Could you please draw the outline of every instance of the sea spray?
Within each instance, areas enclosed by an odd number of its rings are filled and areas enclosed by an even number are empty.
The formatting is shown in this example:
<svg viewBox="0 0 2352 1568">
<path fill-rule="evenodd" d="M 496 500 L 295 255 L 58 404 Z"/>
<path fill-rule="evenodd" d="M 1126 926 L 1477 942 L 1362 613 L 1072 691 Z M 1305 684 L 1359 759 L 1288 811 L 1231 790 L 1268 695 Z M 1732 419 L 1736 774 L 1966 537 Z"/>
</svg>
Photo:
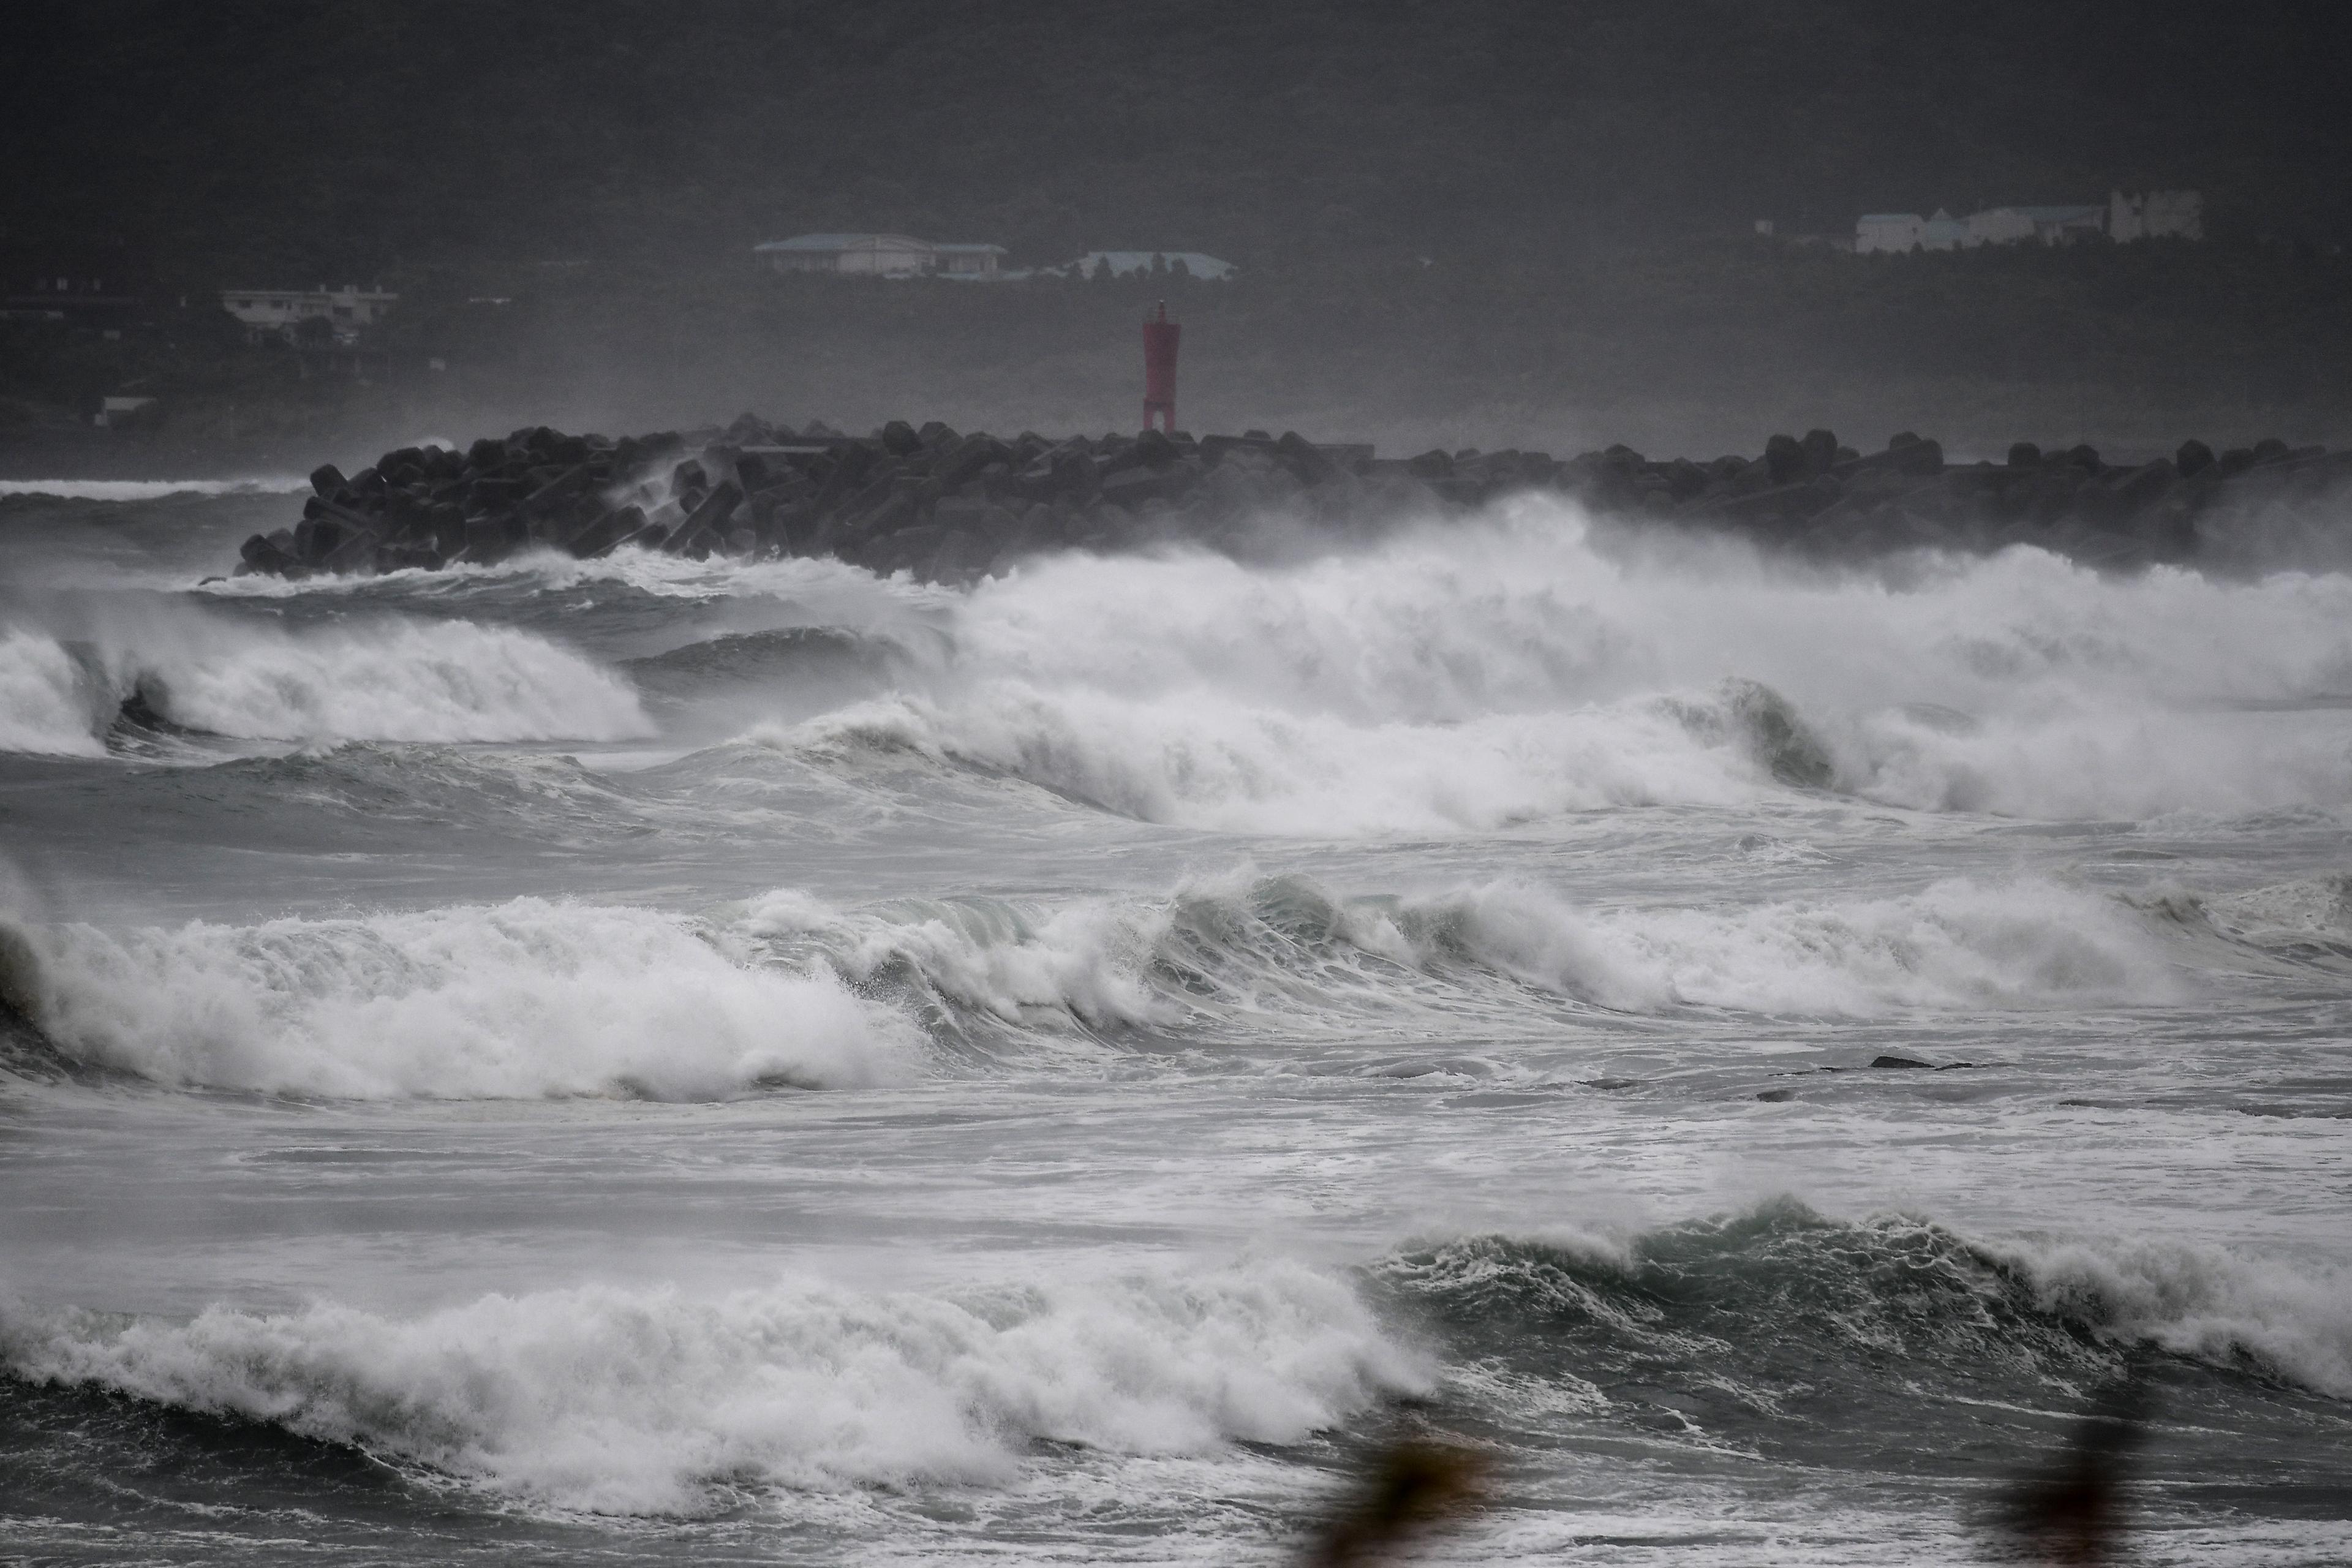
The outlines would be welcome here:
<svg viewBox="0 0 2352 1568">
<path fill-rule="evenodd" d="M 0 752 L 102 757 L 105 749 L 99 736 L 120 701 L 95 673 L 79 663 L 56 639 L 25 628 L 0 628 Z"/>
</svg>

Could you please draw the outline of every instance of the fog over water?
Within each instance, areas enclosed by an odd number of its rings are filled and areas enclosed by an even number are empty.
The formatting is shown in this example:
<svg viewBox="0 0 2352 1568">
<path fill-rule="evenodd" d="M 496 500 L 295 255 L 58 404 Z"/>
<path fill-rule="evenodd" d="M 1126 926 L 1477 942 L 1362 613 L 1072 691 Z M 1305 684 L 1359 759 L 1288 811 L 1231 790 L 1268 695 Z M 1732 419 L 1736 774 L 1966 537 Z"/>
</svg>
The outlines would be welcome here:
<svg viewBox="0 0 2352 1568">
<path fill-rule="evenodd" d="M 2305 570 L 2104 574 L 2031 549 L 1829 569 L 1626 530 L 1540 496 L 1350 542 L 1304 537 L 1253 563 L 1203 552 L 1043 557 L 966 589 L 881 579 L 838 562 L 552 558 L 352 580 L 204 579 L 294 503 L 271 480 L 8 487 L 14 572 L 0 592 L 0 1534 L 37 1561 L 1283 1561 L 1369 1443 L 1433 1427 L 1493 1453 L 1495 1501 L 1442 1546 L 1447 1560 L 1835 1563 L 1982 1559 L 1998 1499 L 2127 1365 L 2156 1391 L 2130 1504 L 2144 1563 L 2314 1563 L 2352 1551 L 2352 576 Z"/>
</svg>

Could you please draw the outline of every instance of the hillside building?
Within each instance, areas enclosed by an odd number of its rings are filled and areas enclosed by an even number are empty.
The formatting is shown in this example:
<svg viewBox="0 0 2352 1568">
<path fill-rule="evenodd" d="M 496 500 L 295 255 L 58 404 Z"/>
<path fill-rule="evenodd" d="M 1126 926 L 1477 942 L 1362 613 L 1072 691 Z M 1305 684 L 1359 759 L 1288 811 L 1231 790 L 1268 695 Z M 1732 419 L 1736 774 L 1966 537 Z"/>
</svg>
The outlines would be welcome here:
<svg viewBox="0 0 2352 1568">
<path fill-rule="evenodd" d="M 103 396 L 100 407 L 91 417 L 93 426 L 100 428 L 130 429 L 151 427 L 160 421 L 161 405 L 153 395 L 118 395 Z"/>
<path fill-rule="evenodd" d="M 142 301 L 135 295 L 118 290 L 110 292 L 99 278 L 44 275 L 32 280 L 29 291 L 0 298 L 0 319 L 33 321 L 44 320 L 81 327 L 97 328 L 115 336 L 139 312 Z"/>
<path fill-rule="evenodd" d="M 2061 245 L 2103 237 L 2119 243 L 2160 237 L 2202 239 L 2201 195 L 2196 191 L 2160 191 L 2129 198 L 2117 190 L 2105 205 L 2010 205 L 1983 209 L 1959 220 L 1942 209 L 1924 220 L 1916 214 L 1872 214 L 1857 220 L 1854 249 L 1859 253 L 1953 249 L 2036 241 L 2047 245 Z"/>
<path fill-rule="evenodd" d="M 1004 247 L 990 244 L 935 243 L 896 233 L 818 233 L 755 245 L 754 255 L 777 272 L 890 278 L 904 278 L 934 275 L 965 279 L 985 279 L 999 276 Z"/>
<path fill-rule="evenodd" d="M 1000 274 L 1005 248 L 991 244 L 943 243 L 933 246 L 937 273 L 946 277 L 978 279 L 994 278 Z"/>
<path fill-rule="evenodd" d="M 1227 281 L 1239 271 L 1234 264 L 1201 252 L 1120 250 L 1090 252 L 1063 267 L 1048 269 L 1055 274 L 1091 278 L 1106 268 L 1112 278 L 1152 274 L 1157 261 L 1160 271 L 1174 273 L 1181 265 L 1185 273 L 1197 280 Z"/>
<path fill-rule="evenodd" d="M 2029 239 L 2053 245 L 2101 237 L 2105 232 L 2106 208 L 2096 205 L 2000 206 L 1972 214 L 1967 221 L 1969 245 L 2021 243 Z"/>
<path fill-rule="evenodd" d="M 1969 230 L 1967 222 L 1956 218 L 1945 209 L 1939 208 L 1922 225 L 1920 243 L 1922 248 L 1932 250 L 1951 250 L 1960 248 L 1969 243 Z"/>
<path fill-rule="evenodd" d="M 1903 252 L 1919 248 L 1923 242 L 1927 220 L 1915 213 L 1864 215 L 1857 223 L 1854 248 L 1856 253 Z"/>
<path fill-rule="evenodd" d="M 245 326 L 248 341 L 258 342 L 273 336 L 293 341 L 306 321 L 325 321 L 338 343 L 354 342 L 361 330 L 379 322 L 397 300 L 397 294 L 376 289 L 364 290 L 348 284 L 339 290 L 321 286 L 312 290 L 267 289 L 223 289 L 220 296 L 225 308 Z"/>
<path fill-rule="evenodd" d="M 2110 238 L 2121 244 L 2145 238 L 2169 237 L 2199 242 L 2203 238 L 2201 193 L 2192 190 L 2154 191 L 2142 197 L 2129 197 L 2118 190 L 2110 193 L 2106 231 Z"/>
</svg>

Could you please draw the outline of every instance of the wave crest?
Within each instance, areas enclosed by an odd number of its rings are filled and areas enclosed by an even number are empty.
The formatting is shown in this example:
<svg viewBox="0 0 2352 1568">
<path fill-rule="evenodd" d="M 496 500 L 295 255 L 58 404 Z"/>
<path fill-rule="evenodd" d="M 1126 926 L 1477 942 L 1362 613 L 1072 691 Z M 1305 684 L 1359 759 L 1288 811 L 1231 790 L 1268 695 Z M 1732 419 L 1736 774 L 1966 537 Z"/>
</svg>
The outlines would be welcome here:
<svg viewBox="0 0 2352 1568">
<path fill-rule="evenodd" d="M 2173 1000 L 2181 988 L 2158 937 L 2125 904 L 2042 881 L 1941 881 L 1912 894 L 1875 899 L 1785 900 L 1724 909 L 1588 909 L 1528 881 L 1504 880 L 1429 894 L 1343 897 L 1302 876 L 1262 877 L 1244 868 L 1185 883 L 1165 899 L 1087 900 L 1043 910 L 985 899 L 905 900 L 841 910 L 790 889 L 751 901 L 739 918 L 742 931 L 797 958 L 814 954 L 864 988 L 907 988 L 917 1011 L 944 1008 L 962 1026 L 982 1018 L 1031 1029 L 1066 1022 L 1088 1030 L 1255 1028 L 1272 1019 L 1317 1032 L 1430 1020 L 1458 1029 L 1466 1008 L 1517 1033 L 1531 996 L 1636 1014 L 1699 1007 L 1798 1016 L 1882 1016 L 1907 1010 L 2017 1009 L 2084 1003 L 2141 1005 Z"/>
<path fill-rule="evenodd" d="M 574 653 L 529 633 L 454 620 L 432 624 L 399 619 L 299 631 L 234 626 L 207 617 L 162 617 L 100 628 L 86 641 L 70 642 L 22 627 L 0 637 L 0 750 L 98 755 L 123 702 L 134 697 L 156 718 L 186 731 L 237 739 L 319 743 L 341 740 L 448 742 L 562 739 L 620 740 L 655 733 L 629 682 Z"/>
<path fill-rule="evenodd" d="M 1666 546 L 1595 535 L 1574 508 L 1527 499 L 1454 527 L 1408 531 L 1311 561 L 1260 567 L 1199 554 L 1041 560 L 952 601 L 952 658 L 891 697 L 801 728 L 795 739 L 813 749 L 886 733 L 926 755 L 996 771 L 1145 820 L 1196 828 L 1318 837 L 1490 829 L 1585 810 L 1652 804 L 1748 807 L 1790 788 L 1823 789 L 1916 809 L 2072 818 L 2352 805 L 2340 702 L 2352 666 L 2352 579 L 2221 583 L 2168 569 L 2111 579 L 2031 548 L 1988 559 L 1912 561 L 1885 574 L 1776 568 L 1729 544 Z"/>
<path fill-rule="evenodd" d="M 5 996 L 68 1060 L 175 1086 L 355 1098 L 504 1098 L 622 1093 L 702 1100 L 767 1086 L 843 1087 L 875 1082 L 901 1073 L 918 1037 L 898 1015 L 852 995 L 834 977 L 748 965 L 727 957 L 686 922 L 648 910 L 519 899 L 504 905 L 322 920 L 283 919 L 245 928 L 199 922 L 110 934 L 86 926 L 0 926 L 11 955 Z"/>
<path fill-rule="evenodd" d="M 1587 1380 L 1673 1364 L 1674 1379 L 1697 1386 L 1716 1375 L 1762 1393 L 1802 1375 L 1867 1379 L 1877 1367 L 1916 1368 L 1940 1382 L 2011 1375 L 2070 1383 L 2110 1373 L 2134 1346 L 2152 1346 L 2223 1371 L 2256 1367 L 2327 1395 L 2352 1394 L 2352 1310 L 2340 1276 L 2300 1273 L 2220 1248 L 2172 1243 L 1979 1243 L 1933 1223 L 1897 1215 L 1839 1221 L 1785 1197 L 1743 1212 L 1627 1236 L 1468 1237 L 1398 1253 L 1373 1266 L 1370 1276 L 1468 1349 L 1506 1357 L 1569 1362 Z"/>
<path fill-rule="evenodd" d="M 184 1324 L 0 1307 L 0 1354 L 18 1377 L 107 1388 L 173 1406 L 238 1415 L 449 1472 L 533 1501 L 616 1514 L 693 1513 L 718 1505 L 733 1486 L 803 1488 L 1002 1481 L 1018 1472 L 1025 1447 L 1040 1438 L 1138 1455 L 1211 1451 L 1234 1441 L 1289 1443 L 1338 1423 L 1386 1392 L 1424 1386 L 1422 1369 L 1389 1342 L 1347 1286 L 1294 1265 L 1268 1264 L 1208 1273 L 879 1296 L 796 1285 L 698 1299 L 673 1289 L 583 1289 L 478 1300 L 408 1321 L 331 1304 L 270 1316 L 215 1308 Z"/>
</svg>

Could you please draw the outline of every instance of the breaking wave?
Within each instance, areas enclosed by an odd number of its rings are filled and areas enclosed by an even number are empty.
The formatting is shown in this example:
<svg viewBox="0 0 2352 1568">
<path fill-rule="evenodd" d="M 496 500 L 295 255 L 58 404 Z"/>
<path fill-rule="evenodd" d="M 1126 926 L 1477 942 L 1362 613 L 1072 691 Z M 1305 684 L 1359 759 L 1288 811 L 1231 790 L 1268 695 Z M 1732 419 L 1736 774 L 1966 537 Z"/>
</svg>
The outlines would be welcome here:
<svg viewBox="0 0 2352 1568">
<path fill-rule="evenodd" d="M 2171 1002 L 2183 987 L 2158 935 L 2125 903 L 2042 881 L 1941 881 L 1912 894 L 1876 899 L 1790 900 L 1706 909 L 1589 909 L 1529 882 L 1501 881 L 1424 895 L 1341 898 L 1304 877 L 1258 877 L 1247 871 L 1188 883 L 1166 900 L 1094 900 L 1045 909 L 984 900 L 909 900 L 842 911 L 791 889 L 753 900 L 739 917 L 741 929 L 793 954 L 820 953 L 832 969 L 869 988 L 896 983 L 957 1016 L 1027 1027 L 1194 1028 L 1276 1018 L 1319 1032 L 1414 1018 L 1458 1029 L 1466 1009 L 1517 1019 L 1535 995 L 1636 1014 L 1698 1007 L 1800 1016 L 1880 1016 L 1899 1013 Z"/>
<path fill-rule="evenodd" d="M 191 617 L 157 616 L 134 625 L 127 617 L 81 641 L 18 627 L 0 637 L 0 748 L 96 756 L 121 703 L 135 696 L 155 716 L 186 730 L 236 739 L 311 742 L 353 740 L 457 742 L 558 739 L 618 740 L 655 732 L 628 681 L 538 636 L 461 621 L 427 624 L 398 619 L 295 632 Z"/>
<path fill-rule="evenodd" d="M 1743 1212 L 1621 1237 L 1564 1230 L 1549 1237 L 1468 1236 L 1396 1253 L 1370 1270 L 1392 1301 L 1433 1322 L 1459 1352 L 1570 1371 L 1593 1391 L 1657 1378 L 1643 1396 L 1715 1396 L 1780 1423 L 1835 1422 L 1877 1406 L 1906 1382 L 1916 1394 L 2011 1381 L 2036 1398 L 2116 1373 L 2129 1352 L 2151 1348 L 2223 1370 L 2255 1370 L 2338 1398 L 2352 1394 L 2352 1282 L 2323 1266 L 2308 1273 L 2213 1247 L 2161 1242 L 1973 1240 L 1936 1223 L 1900 1215 L 1836 1220 L 1785 1197 Z"/>
<path fill-rule="evenodd" d="M 894 1013 L 856 997 L 829 974 L 759 967 L 724 953 L 690 923 L 647 910 L 520 899 L 503 905 L 232 926 L 203 922 L 110 933 L 88 927 L 0 923 L 0 994 L 69 1061 L 175 1086 L 336 1097 L 465 1099 L 615 1094 L 709 1100 L 766 1087 L 845 1087 L 881 1081 L 906 1072 L 919 1037 Z"/>
<path fill-rule="evenodd" d="M 1491 715 L 1441 726 L 1356 723 L 1334 715 L 1286 713 L 1196 691 L 1138 704 L 1085 689 L 1051 692 L 1007 682 L 943 699 L 900 692 L 792 727 L 757 727 L 751 739 L 797 754 L 822 756 L 893 751 L 1000 772 L 1136 819 L 1213 831 L 1320 837 L 1493 829 L 1575 811 L 1656 804 L 1738 805 L 1785 785 L 1828 783 L 1828 763 L 1778 694 L 1751 682 L 1727 679 L 1714 690 L 1665 699 L 1643 698 L 1538 721 L 1521 714 Z"/>
<path fill-rule="evenodd" d="M 1405 535 L 1303 563 L 1252 566 L 1216 556 L 1054 557 L 981 584 L 952 605 L 952 658 L 887 696 L 756 737 L 810 755 L 883 746 L 1010 773 L 1129 816 L 1187 827 L 1318 837 L 1485 830 L 1576 811 L 1643 804 L 1737 805 L 1820 789 L 1904 807 L 2059 818 L 2352 804 L 2352 730 L 2331 705 L 2352 679 L 2352 580 L 2290 577 L 2227 584 L 2169 569 L 2114 580 L 2029 548 L 1988 560 L 1907 562 L 1901 576 L 1771 567 L 1729 544 L 1645 551 L 1594 535 L 1570 508 L 1528 500 L 1473 523 Z"/>
<path fill-rule="evenodd" d="M 707 1514 L 773 1491 L 1017 1486 L 1040 1463 L 1039 1442 L 1082 1447 L 1118 1458 L 1228 1452 L 1236 1443 L 1298 1444 L 1395 1395 L 1433 1396 L 1499 1434 L 1531 1427 L 1549 1454 L 1577 1426 L 1599 1431 L 1622 1463 L 1640 1461 L 1624 1444 L 1774 1452 L 1849 1464 L 1895 1449 L 1925 1465 L 1978 1466 L 1989 1444 L 2011 1453 L 2103 1381 L 2164 1357 L 2175 1381 L 2218 1378 L 2290 1419 L 2293 1399 L 2352 1394 L 2352 1318 L 2341 1277 L 2179 1244 L 1984 1242 L 1914 1217 L 1835 1219 L 1781 1198 L 1748 1210 L 1631 1233 L 1453 1236 L 1386 1252 L 1343 1278 L 1281 1260 L 881 1292 L 800 1279 L 722 1294 L 603 1286 L 496 1296 L 408 1316 L 327 1302 L 274 1314 L 216 1306 L 186 1321 L 45 1309 L 0 1299 L 0 1368 L 19 1380 L 109 1391 L 164 1406 L 249 1418 L 536 1505 L 620 1514 Z"/>
<path fill-rule="evenodd" d="M 520 899 L 499 906 L 109 931 L 80 925 L 0 924 L 0 995 L 68 1063 L 182 1087 L 336 1097 L 465 1099 L 614 1094 L 706 1100 L 776 1086 L 840 1087 L 887 1080 L 919 1068 L 925 1039 L 1013 1054 L 1030 1065 L 1070 1036 L 1260 1039 L 1269 1027 L 1323 1039 L 1401 1028 L 1545 1033 L 1579 1008 L 1658 1015 L 1694 1008 L 1780 1016 L 1847 1017 L 2174 1001 L 2185 984 L 2145 921 L 2126 905 L 2044 883 L 1948 881 L 1890 899 L 1773 902 L 1724 909 L 1587 910 L 1535 885 L 1504 881 L 1423 896 L 1339 898 L 1306 879 L 1244 873 L 1185 885 L 1169 899 L 1084 900 L 1044 908 L 982 899 L 906 900 L 842 910 L 787 889 L 701 921 L 636 909 Z"/>
<path fill-rule="evenodd" d="M 173 1406 L 244 1416 L 436 1470 L 538 1503 L 626 1515 L 703 1512 L 746 1487 L 808 1489 L 1010 1481 L 1039 1439 L 1140 1456 L 1215 1451 L 1235 1442 L 1290 1443 L 1338 1424 L 1385 1394 L 1425 1385 L 1420 1364 L 1389 1342 L 1347 1285 L 1293 1264 L 1269 1263 L 1185 1276 L 1158 1274 L 921 1293 L 869 1294 L 794 1283 L 714 1297 L 604 1288 L 496 1297 L 406 1320 L 331 1304 L 269 1316 L 216 1308 L 181 1323 L 0 1306 L 0 1355 L 17 1378 L 100 1387 Z"/>
<path fill-rule="evenodd" d="M 96 756 L 106 754 L 101 734 L 121 699 L 110 703 L 102 683 L 56 640 L 34 632 L 11 628 L 0 632 L 0 751 L 42 754 Z"/>
</svg>

